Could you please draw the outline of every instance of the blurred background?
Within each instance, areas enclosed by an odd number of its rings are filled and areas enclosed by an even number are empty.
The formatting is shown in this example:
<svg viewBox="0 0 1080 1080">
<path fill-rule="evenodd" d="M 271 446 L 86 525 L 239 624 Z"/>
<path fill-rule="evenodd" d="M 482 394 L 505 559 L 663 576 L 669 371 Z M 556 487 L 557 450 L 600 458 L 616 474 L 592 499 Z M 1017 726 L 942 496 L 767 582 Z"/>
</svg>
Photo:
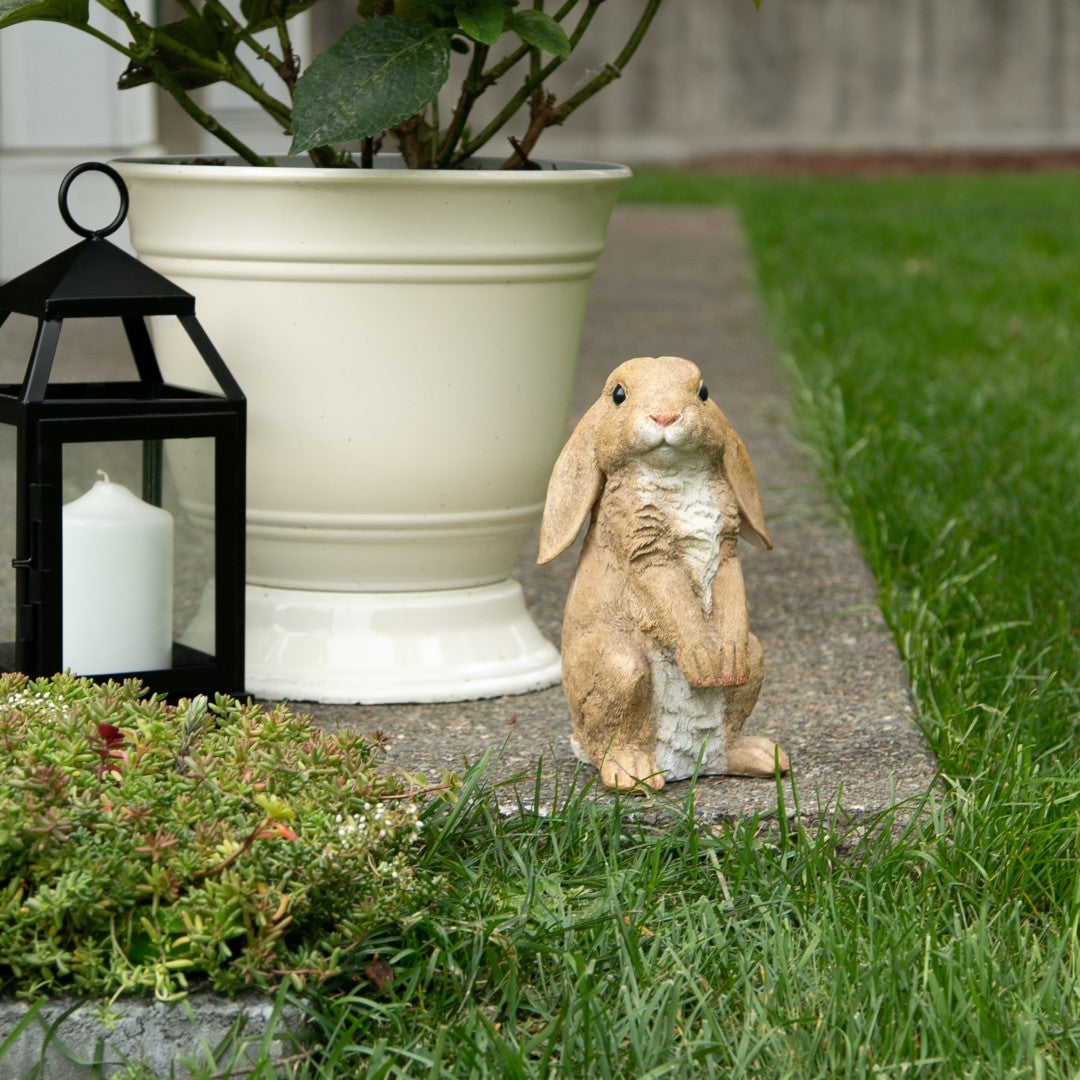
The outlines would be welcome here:
<svg viewBox="0 0 1080 1080">
<path fill-rule="evenodd" d="M 759 11 L 750 0 L 668 0 L 623 78 L 590 101 L 563 128 L 544 133 L 538 156 L 615 160 L 629 163 L 745 168 L 809 167 L 854 168 L 870 154 L 880 160 L 934 159 L 946 154 L 975 157 L 1080 155 L 1080 5 L 1073 0 L 764 0 Z M 75 163 L 133 153 L 220 153 L 222 149 L 149 86 L 119 93 L 114 89 L 125 60 L 97 41 L 61 26 L 23 24 L 0 32 L 0 281 L 74 242 L 56 213 L 55 192 L 64 173 Z M 640 0 L 607 0 L 585 44 L 564 67 L 555 90 L 561 96 L 615 56 L 636 18 Z M 230 88 L 211 87 L 201 92 L 201 104 L 259 150 L 283 150 L 288 141 Z M 327 0 L 294 22 L 298 51 L 308 58 L 335 40 L 354 16 L 354 0 Z M 96 187 L 80 180 L 88 218 L 110 220 L 117 204 L 105 180 Z"/>
</svg>

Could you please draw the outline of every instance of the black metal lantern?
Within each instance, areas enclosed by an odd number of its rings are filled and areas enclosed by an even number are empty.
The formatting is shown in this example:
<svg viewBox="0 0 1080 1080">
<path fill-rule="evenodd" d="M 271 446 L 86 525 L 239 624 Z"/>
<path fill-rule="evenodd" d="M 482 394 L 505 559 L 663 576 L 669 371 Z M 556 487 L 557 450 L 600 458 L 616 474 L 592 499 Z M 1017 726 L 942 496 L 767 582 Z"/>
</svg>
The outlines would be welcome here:
<svg viewBox="0 0 1080 1080">
<path fill-rule="evenodd" d="M 36 337 L 22 384 L 0 385 L 0 431 L 15 462 L 12 573 L 0 594 L 13 609 L 0 626 L 0 666 L 37 677 L 65 669 L 96 678 L 139 677 L 149 688 L 173 697 L 243 691 L 245 444 L 246 404 L 242 393 L 195 316 L 194 298 L 105 239 L 125 219 L 129 197 L 121 176 L 107 166 L 92 161 L 70 171 L 60 187 L 60 215 L 84 240 L 0 287 L 0 326 L 13 312 L 37 319 Z M 103 317 L 121 319 L 138 377 L 127 381 L 49 381 L 64 320 Z M 210 372 L 210 391 L 172 385 L 162 378 L 146 321 L 151 316 L 175 317 Z M 121 208 L 111 225 L 91 232 L 74 222 L 66 203 L 71 182 L 88 169 L 105 173 L 117 184 Z"/>
</svg>

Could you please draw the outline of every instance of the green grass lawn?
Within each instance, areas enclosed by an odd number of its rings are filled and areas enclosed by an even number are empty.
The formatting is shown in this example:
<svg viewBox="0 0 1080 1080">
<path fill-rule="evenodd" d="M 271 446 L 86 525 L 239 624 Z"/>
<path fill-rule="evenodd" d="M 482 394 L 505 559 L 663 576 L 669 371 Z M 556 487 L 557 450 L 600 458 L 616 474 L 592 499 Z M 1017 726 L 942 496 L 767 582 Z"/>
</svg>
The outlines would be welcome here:
<svg viewBox="0 0 1080 1080">
<path fill-rule="evenodd" d="M 804 428 L 882 586 L 883 602 L 909 665 L 921 710 L 945 769 L 954 777 L 997 759 L 1001 733 L 1046 752 L 1061 741 L 1063 761 L 1075 762 L 1080 606 L 1080 179 L 1072 175 L 856 182 L 720 182 L 703 176 L 644 176 L 634 188 L 634 197 L 689 201 L 723 200 L 738 206 L 751 244 L 772 332 L 788 360 Z"/>
<path fill-rule="evenodd" d="M 760 837 L 753 821 L 715 833 L 699 833 L 686 806 L 663 828 L 635 822 L 633 801 L 602 809 L 578 789 L 554 815 L 498 820 L 473 796 L 429 811 L 426 866 L 446 879 L 446 895 L 402 936 L 369 942 L 352 987 L 316 1003 L 324 1052 L 306 1067 L 311 1076 L 676 1077 L 1077 1077 L 1080 1073 L 1080 775 L 1076 732 L 1080 691 L 1080 175 L 862 181 L 772 181 L 655 174 L 636 179 L 631 199 L 725 204 L 738 208 L 753 255 L 769 329 L 786 361 L 802 428 L 880 583 L 882 602 L 909 669 L 918 711 L 944 772 L 942 804 L 900 838 L 841 853 L 838 835 Z M 377 953 L 397 974 L 390 986 L 364 972 Z"/>
</svg>

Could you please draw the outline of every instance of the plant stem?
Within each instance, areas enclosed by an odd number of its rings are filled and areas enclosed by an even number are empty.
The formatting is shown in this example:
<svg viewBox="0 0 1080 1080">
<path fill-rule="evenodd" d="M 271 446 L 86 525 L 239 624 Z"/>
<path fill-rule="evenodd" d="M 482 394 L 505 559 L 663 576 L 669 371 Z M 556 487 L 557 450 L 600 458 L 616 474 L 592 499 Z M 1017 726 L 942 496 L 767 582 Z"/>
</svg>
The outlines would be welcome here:
<svg viewBox="0 0 1080 1080">
<path fill-rule="evenodd" d="M 529 60 L 530 78 L 535 82 L 539 77 L 542 64 L 541 50 L 535 47 L 530 50 Z M 544 92 L 541 84 L 537 83 L 533 94 L 532 101 L 533 106 L 538 107 L 544 98 Z M 534 0 L 533 9 L 543 12 L 544 0 Z"/>
<path fill-rule="evenodd" d="M 224 143 L 250 164 L 258 166 L 269 166 L 273 164 L 272 160 L 262 157 L 235 136 L 214 117 L 199 107 L 172 75 L 167 68 L 159 59 L 151 57 L 146 62 L 156 82 L 174 98 L 187 115 L 210 134 Z"/>
<path fill-rule="evenodd" d="M 392 134 L 397 138 L 400 152 L 409 169 L 421 168 L 423 163 L 417 129 L 419 125 L 419 118 L 414 116 L 393 129 Z"/>
<path fill-rule="evenodd" d="M 530 97 L 535 89 L 543 83 L 564 61 L 555 58 L 539 70 L 538 74 L 527 79 L 495 118 L 479 133 L 470 140 L 454 157 L 452 162 L 455 166 L 468 157 L 491 138 L 499 129 L 513 117 Z"/>
<path fill-rule="evenodd" d="M 207 0 L 207 5 L 212 6 L 237 37 L 247 45 L 258 58 L 271 67 L 284 83 L 291 103 L 299 71 L 299 59 L 293 51 L 286 14 L 280 2 L 274 5 L 273 14 L 282 51 L 280 58 L 266 47 L 217 0 Z M 282 129 L 287 134 L 292 132 L 291 108 L 268 93 L 242 63 L 234 58 L 235 66 L 224 79 L 254 99 Z M 349 155 L 327 146 L 319 146 L 308 150 L 308 157 L 316 167 L 338 167 L 352 163 Z M 242 77 L 237 78 L 237 71 L 242 72 Z M 188 4 L 192 0 L 180 0 Z"/>
<path fill-rule="evenodd" d="M 291 133 L 291 111 L 288 105 L 269 94 L 240 60 L 233 55 L 228 64 L 217 65 L 225 70 L 220 79 L 235 86 L 261 106 L 276 122 L 281 124 L 287 133 Z M 286 84 L 291 96 L 292 85 L 285 73 L 286 61 L 258 42 L 254 37 L 219 0 L 206 0 L 206 8 L 212 8 L 238 39 L 251 48 L 255 55 L 273 68 Z"/>
<path fill-rule="evenodd" d="M 156 81 L 173 97 L 184 111 L 198 124 L 210 134 L 226 144 L 248 163 L 257 166 L 273 166 L 273 161 L 258 154 L 219 123 L 215 117 L 201 109 L 175 80 L 161 62 L 155 59 L 148 63 Z"/>
<path fill-rule="evenodd" d="M 534 66 L 521 88 L 508 102 L 493 121 L 456 156 L 453 163 L 458 164 L 486 142 L 520 110 L 521 106 L 542 88 L 543 84 L 564 61 L 557 57 L 538 69 Z M 529 143 L 522 139 L 511 161 L 516 161 L 521 154 L 527 155 L 542 131 L 554 121 L 547 119 L 540 120 L 541 115 L 554 107 L 549 96 L 534 97 L 530 129 L 538 125 Z M 577 46 L 603 0 L 589 0 L 586 8 L 569 38 L 572 52 Z M 553 18 L 561 22 L 577 4 L 578 0 L 568 0 Z M 525 47 L 518 58 L 532 52 L 531 47 Z"/>
<path fill-rule="evenodd" d="M 502 168 L 511 168 L 527 158 L 543 131 L 550 126 L 561 125 L 573 112 L 606 86 L 619 77 L 641 43 L 663 0 L 648 0 L 626 43 L 615 59 L 606 65 L 601 72 L 557 106 L 549 99 L 534 102 L 530 112 L 530 122 L 525 135 L 514 147 L 515 153 L 503 164 Z M 577 44 L 599 6 L 605 0 L 589 0 L 589 4 L 571 39 L 572 48 Z"/>
<path fill-rule="evenodd" d="M 282 52 L 280 57 L 263 44 L 222 5 L 216 0 L 207 0 L 208 6 L 213 6 L 234 33 L 256 56 L 270 67 L 284 81 L 291 103 L 299 73 L 300 62 L 293 51 L 286 17 L 279 9 L 279 5 L 275 3 L 273 15 Z M 284 120 L 286 131 L 291 132 L 291 112 Z M 248 72 L 248 77 L 258 85 L 253 76 Z M 280 119 L 275 115 L 274 120 Z"/>
<path fill-rule="evenodd" d="M 622 50 L 613 62 L 584 86 L 565 100 L 557 109 L 558 119 L 553 123 L 561 123 L 574 111 L 616 78 L 620 77 L 625 67 L 638 48 L 660 7 L 662 0 L 648 0 L 644 11 Z"/>
<path fill-rule="evenodd" d="M 134 53 L 130 47 L 123 45 L 100 30 L 88 24 L 76 27 L 81 31 L 103 42 L 122 54 L 129 59 L 133 59 Z"/>
<path fill-rule="evenodd" d="M 445 167 L 451 159 L 457 144 L 461 136 L 473 105 L 485 88 L 483 77 L 483 67 L 489 52 L 488 46 L 475 43 L 469 69 L 461 89 L 459 99 L 444 137 L 439 141 L 437 127 L 435 140 L 438 145 L 435 160 L 435 167 Z"/>
<path fill-rule="evenodd" d="M 129 31 L 139 49 L 120 49 L 129 57 L 145 64 L 156 82 L 174 98 L 187 115 L 206 131 L 223 142 L 250 164 L 261 166 L 273 165 L 272 161 L 259 155 L 225 128 L 210 114 L 201 109 L 188 94 L 162 61 L 154 53 L 154 32 L 129 8 L 124 0 L 99 0 L 103 8 L 118 17 Z M 79 27 L 89 32 L 89 28 Z"/>
<path fill-rule="evenodd" d="M 167 52 L 186 61 L 193 67 L 215 77 L 220 81 L 229 81 L 229 65 L 221 61 L 215 61 L 174 39 L 167 33 L 155 28 L 151 28 L 147 40 L 147 45 L 144 51 L 135 57 L 139 62 L 148 63 L 150 57 L 160 50 Z"/>
<path fill-rule="evenodd" d="M 284 4 L 278 0 L 273 4 L 272 9 L 277 29 L 279 43 L 281 50 L 281 61 L 277 69 L 285 84 L 291 101 L 294 96 L 295 87 L 300 68 L 300 60 L 293 50 Z"/>
<path fill-rule="evenodd" d="M 152 50 L 161 49 L 184 59 L 195 67 L 217 77 L 218 81 L 225 82 L 238 88 L 258 104 L 277 122 L 283 125 L 287 131 L 291 129 L 290 111 L 288 106 L 265 91 L 240 61 L 234 58 L 231 63 L 215 62 L 173 39 L 169 35 L 152 31 L 149 39 Z M 140 60 L 152 68 L 150 50 Z"/>
</svg>

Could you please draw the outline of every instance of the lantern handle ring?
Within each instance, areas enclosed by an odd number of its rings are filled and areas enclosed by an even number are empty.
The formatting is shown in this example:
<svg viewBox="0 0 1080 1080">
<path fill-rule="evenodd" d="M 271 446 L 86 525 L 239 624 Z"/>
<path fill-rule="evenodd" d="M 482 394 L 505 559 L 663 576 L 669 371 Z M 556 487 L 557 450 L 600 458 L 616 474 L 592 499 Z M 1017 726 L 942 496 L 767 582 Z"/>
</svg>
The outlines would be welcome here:
<svg viewBox="0 0 1080 1080">
<path fill-rule="evenodd" d="M 60 213 L 65 223 L 76 233 L 86 238 L 96 239 L 108 236 L 119 228 L 127 216 L 129 201 L 127 186 L 117 171 L 108 165 L 98 162 L 86 162 L 72 168 L 66 175 L 61 183 L 58 198 Z M 95 171 L 103 173 L 113 181 L 117 188 L 120 199 L 120 205 L 117 215 L 110 224 L 102 228 L 90 230 L 78 224 L 73 217 L 67 204 L 68 192 L 74 180 L 87 171 Z"/>
</svg>

